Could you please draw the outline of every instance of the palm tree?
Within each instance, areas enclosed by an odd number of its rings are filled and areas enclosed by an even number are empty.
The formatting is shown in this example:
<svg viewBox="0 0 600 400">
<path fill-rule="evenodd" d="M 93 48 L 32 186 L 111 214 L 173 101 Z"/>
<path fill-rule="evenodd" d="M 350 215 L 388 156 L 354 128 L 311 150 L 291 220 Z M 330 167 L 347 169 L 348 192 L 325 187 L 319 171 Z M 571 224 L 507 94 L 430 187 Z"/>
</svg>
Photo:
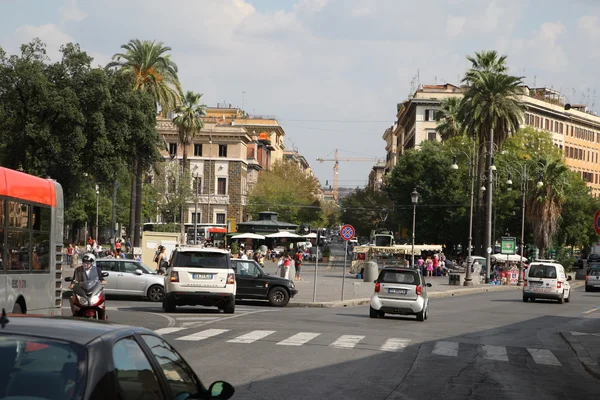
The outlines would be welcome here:
<svg viewBox="0 0 600 400">
<path fill-rule="evenodd" d="M 437 115 L 437 120 L 441 121 L 436 128 L 436 131 L 440 134 L 442 141 L 444 141 L 464 134 L 464 129 L 458 117 L 461 99 L 457 97 L 451 97 L 441 101 L 440 109 Z"/>
<path fill-rule="evenodd" d="M 107 68 L 117 67 L 123 73 L 131 74 L 134 79 L 134 89 L 149 93 L 156 101 L 163 113 L 173 110 L 180 102 L 182 95 L 182 91 L 178 76 L 178 68 L 167 53 L 171 51 L 171 47 L 164 46 L 162 42 L 134 39 L 120 47 L 126 51 L 114 55 Z"/>
<path fill-rule="evenodd" d="M 175 108 L 180 101 L 182 92 L 177 73 L 178 71 L 176 64 L 170 59 L 171 48 L 166 46 L 161 42 L 134 39 L 121 46 L 124 52 L 115 54 L 106 68 L 117 68 L 120 73 L 131 75 L 134 90 L 145 92 L 151 95 L 163 114 Z M 149 161 L 144 158 L 144 154 L 136 150 L 136 144 L 132 142 L 133 164 L 129 231 L 133 233 L 134 246 L 140 246 L 141 232 L 142 186 L 144 172 L 147 170 Z"/>
<path fill-rule="evenodd" d="M 475 57 L 467 57 L 473 65 L 462 81 L 468 86 L 459 106 L 458 119 L 468 135 L 477 139 L 479 144 L 477 170 L 478 187 L 481 187 L 482 181 L 481 177 L 485 169 L 485 162 L 486 144 L 489 140 L 489 136 L 492 129 L 494 133 L 494 142 L 499 148 L 510 134 L 518 131 L 523 116 L 523 106 L 517 97 L 521 92 L 522 78 L 506 74 L 506 56 L 500 56 L 494 51 L 477 52 Z M 483 192 L 478 191 L 478 205 L 475 220 L 483 221 Z M 481 231 L 479 230 L 474 236 L 474 243 L 475 251 L 480 254 L 482 249 L 481 242 L 482 238 Z M 477 223 L 474 225 L 481 229 L 481 224 Z"/>
<path fill-rule="evenodd" d="M 175 108 L 175 117 L 172 122 L 178 127 L 178 139 L 183 148 L 183 157 L 182 168 L 184 172 L 187 172 L 187 148 L 192 144 L 193 140 L 203 127 L 203 122 L 202 118 L 205 114 L 206 105 L 199 103 L 203 94 L 187 91 L 182 99 L 182 103 Z"/>
<path fill-rule="evenodd" d="M 549 248 L 552 242 L 554 236 L 558 230 L 560 217 L 563 205 L 566 200 L 566 191 L 569 184 L 569 175 L 571 172 L 561 159 L 556 158 L 554 159 L 546 159 L 540 160 L 539 164 L 544 165 L 540 171 L 543 177 L 543 185 L 528 195 L 526 202 L 526 216 L 533 229 L 534 242 L 543 258 L 544 250 Z"/>
</svg>

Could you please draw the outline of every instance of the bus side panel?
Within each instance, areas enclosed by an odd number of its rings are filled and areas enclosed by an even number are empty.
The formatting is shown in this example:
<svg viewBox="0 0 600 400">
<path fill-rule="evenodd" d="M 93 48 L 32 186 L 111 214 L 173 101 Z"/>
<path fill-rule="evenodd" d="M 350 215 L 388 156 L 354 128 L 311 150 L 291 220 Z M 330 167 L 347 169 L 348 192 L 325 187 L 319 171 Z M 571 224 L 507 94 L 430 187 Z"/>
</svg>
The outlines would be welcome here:
<svg viewBox="0 0 600 400">
<path fill-rule="evenodd" d="M 64 244 L 63 240 L 64 228 L 64 206 L 63 191 L 62 187 L 59 183 L 54 181 L 56 196 L 56 205 L 52 210 L 51 239 L 52 243 L 50 251 L 55 256 L 51 258 L 50 270 L 51 274 L 50 281 L 52 285 L 53 299 L 53 304 L 49 305 L 51 307 L 51 315 L 61 315 L 62 311 L 62 289 Z"/>
</svg>

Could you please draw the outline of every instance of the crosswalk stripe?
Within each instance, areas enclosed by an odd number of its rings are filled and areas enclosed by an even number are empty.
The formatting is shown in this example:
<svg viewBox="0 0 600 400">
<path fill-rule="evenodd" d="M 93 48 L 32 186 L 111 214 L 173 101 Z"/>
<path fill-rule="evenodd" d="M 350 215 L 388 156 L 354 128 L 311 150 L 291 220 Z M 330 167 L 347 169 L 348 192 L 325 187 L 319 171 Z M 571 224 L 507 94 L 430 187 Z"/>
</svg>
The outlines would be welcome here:
<svg viewBox="0 0 600 400">
<path fill-rule="evenodd" d="M 482 345 L 483 354 L 483 358 L 492 360 L 503 361 L 508 361 L 508 357 L 506 347 L 502 346 L 488 345 Z"/>
<path fill-rule="evenodd" d="M 321 334 L 319 333 L 301 332 L 288 338 L 277 343 L 277 345 L 300 346 L 315 338 Z"/>
<path fill-rule="evenodd" d="M 330 345 L 330 346 L 338 348 L 354 348 L 365 336 L 346 335 L 342 335 L 334 342 Z"/>
<path fill-rule="evenodd" d="M 380 348 L 380 350 L 385 351 L 395 352 L 396 351 L 400 351 L 407 347 L 410 343 L 411 341 L 410 339 L 394 338 L 389 338 Z"/>
<path fill-rule="evenodd" d="M 175 340 L 190 341 L 198 341 L 206 339 L 211 337 L 216 336 L 229 331 L 230 330 L 224 329 L 209 329 L 207 330 L 206 330 L 189 335 L 178 338 Z"/>
<path fill-rule="evenodd" d="M 560 362 L 556 357 L 550 350 L 542 349 L 536 349 L 526 348 L 534 360 L 538 364 L 556 366 L 563 366 Z"/>
<path fill-rule="evenodd" d="M 187 328 L 179 327 L 167 327 L 159 329 L 158 329 L 154 331 L 156 333 L 160 335 L 170 334 L 173 333 L 186 329 Z"/>
<path fill-rule="evenodd" d="M 459 342 L 437 341 L 432 352 L 432 353 L 437 355 L 455 357 L 458 355 L 459 346 Z"/>
<path fill-rule="evenodd" d="M 248 333 L 227 341 L 233 343 L 251 343 L 264 338 L 276 332 L 277 331 L 257 330 Z"/>
<path fill-rule="evenodd" d="M 174 318 L 178 321 L 198 321 L 213 320 L 218 319 L 223 317 L 217 317 L 211 316 L 213 317 L 206 316 L 200 317 L 180 317 Z"/>
</svg>

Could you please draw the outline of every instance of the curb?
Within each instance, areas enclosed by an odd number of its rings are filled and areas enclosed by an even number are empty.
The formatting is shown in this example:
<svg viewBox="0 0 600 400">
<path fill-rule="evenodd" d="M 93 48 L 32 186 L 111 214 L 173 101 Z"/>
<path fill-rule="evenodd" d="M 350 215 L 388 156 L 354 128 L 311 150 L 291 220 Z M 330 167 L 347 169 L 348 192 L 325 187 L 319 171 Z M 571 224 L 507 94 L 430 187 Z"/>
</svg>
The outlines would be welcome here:
<svg viewBox="0 0 600 400">
<path fill-rule="evenodd" d="M 465 289 L 459 289 L 447 291 L 435 291 L 428 293 L 428 298 L 434 298 L 455 297 L 477 293 L 496 292 L 521 289 L 521 287 L 513 286 L 503 286 L 489 287 L 480 287 Z M 308 302 L 289 302 L 286 307 L 324 308 L 338 308 L 365 305 L 370 304 L 370 298 L 361 298 L 357 299 L 353 299 L 341 301 Z"/>
<path fill-rule="evenodd" d="M 559 332 L 560 336 L 567 342 L 575 353 L 583 367 L 588 373 L 600 381 L 600 365 L 592 359 L 591 355 L 581 343 L 579 340 L 574 337 L 571 333 L 565 332 Z"/>
</svg>

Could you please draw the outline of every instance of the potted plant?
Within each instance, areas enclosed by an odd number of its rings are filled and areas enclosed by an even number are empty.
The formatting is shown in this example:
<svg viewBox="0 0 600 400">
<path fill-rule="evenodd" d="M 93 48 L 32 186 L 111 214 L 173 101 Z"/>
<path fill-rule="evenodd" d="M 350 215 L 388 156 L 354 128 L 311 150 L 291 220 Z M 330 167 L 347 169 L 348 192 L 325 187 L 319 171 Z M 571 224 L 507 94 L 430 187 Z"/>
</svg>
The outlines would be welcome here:
<svg viewBox="0 0 600 400">
<path fill-rule="evenodd" d="M 231 253 L 233 258 L 238 258 L 239 256 L 239 245 L 237 241 L 233 241 L 231 245 Z"/>
<path fill-rule="evenodd" d="M 329 258 L 331 257 L 331 251 L 327 245 L 323 250 L 322 255 L 322 261 L 325 263 L 329 262 Z"/>
</svg>

